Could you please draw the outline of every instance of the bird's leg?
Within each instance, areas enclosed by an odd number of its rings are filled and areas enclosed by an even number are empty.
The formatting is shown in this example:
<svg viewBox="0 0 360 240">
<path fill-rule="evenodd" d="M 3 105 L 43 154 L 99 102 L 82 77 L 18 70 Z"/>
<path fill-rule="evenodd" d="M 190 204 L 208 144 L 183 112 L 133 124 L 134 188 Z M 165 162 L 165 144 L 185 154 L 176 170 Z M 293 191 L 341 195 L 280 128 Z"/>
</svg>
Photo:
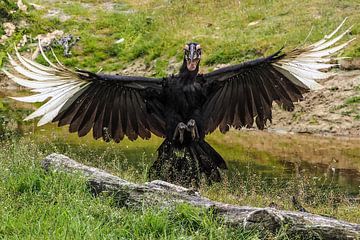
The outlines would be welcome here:
<svg viewBox="0 0 360 240">
<path fill-rule="evenodd" d="M 196 123 L 197 122 L 193 119 L 190 119 L 187 124 L 187 130 L 190 131 L 191 135 L 193 140 L 195 140 L 199 138 L 199 134 L 198 129 Z"/>
<path fill-rule="evenodd" d="M 173 140 L 176 140 L 177 136 L 179 136 L 179 139 L 180 143 L 183 143 L 184 137 L 184 132 L 187 128 L 187 124 L 186 126 L 185 123 L 181 122 L 176 126 L 175 131 L 173 136 Z"/>
</svg>

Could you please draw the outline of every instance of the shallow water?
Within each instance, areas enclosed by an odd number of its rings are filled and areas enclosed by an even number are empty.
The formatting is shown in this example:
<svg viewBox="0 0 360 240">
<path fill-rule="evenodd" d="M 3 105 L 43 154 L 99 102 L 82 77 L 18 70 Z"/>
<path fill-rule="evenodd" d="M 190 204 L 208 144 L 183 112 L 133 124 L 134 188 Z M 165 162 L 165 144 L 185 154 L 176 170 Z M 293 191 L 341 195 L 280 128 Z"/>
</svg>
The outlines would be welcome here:
<svg viewBox="0 0 360 240">
<path fill-rule="evenodd" d="M 318 186 L 322 186 L 324 188 L 336 188 L 347 195 L 352 196 L 360 194 L 360 172 L 355 169 L 339 169 L 325 164 L 315 163 L 310 163 L 305 161 L 301 161 L 296 163 L 285 160 L 278 160 L 276 164 L 263 162 L 260 164 L 252 162 L 240 162 L 236 160 L 233 160 L 228 162 L 229 168 L 234 172 L 238 172 L 241 174 L 258 174 L 260 179 L 271 182 L 276 178 L 281 182 L 284 182 L 295 179 L 300 179 L 303 181 L 310 181 Z"/>
</svg>

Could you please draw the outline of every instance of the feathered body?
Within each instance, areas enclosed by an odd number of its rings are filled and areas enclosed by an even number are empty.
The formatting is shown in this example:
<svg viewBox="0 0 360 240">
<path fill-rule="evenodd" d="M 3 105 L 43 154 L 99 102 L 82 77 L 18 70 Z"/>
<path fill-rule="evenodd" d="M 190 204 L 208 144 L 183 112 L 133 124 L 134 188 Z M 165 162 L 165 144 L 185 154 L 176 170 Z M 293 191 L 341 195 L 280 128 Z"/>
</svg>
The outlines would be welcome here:
<svg viewBox="0 0 360 240">
<path fill-rule="evenodd" d="M 78 133 L 79 137 L 84 136 L 92 130 L 94 139 L 102 138 L 106 141 L 120 142 L 126 135 L 131 141 L 138 138 L 149 139 L 154 134 L 165 139 L 158 151 L 158 158 L 150 170 L 150 177 L 188 185 L 194 182 L 198 184 L 203 173 L 209 181 L 220 181 L 219 169 L 226 168 L 225 160 L 203 139 L 218 127 L 223 134 L 232 128 L 252 127 L 255 123 L 259 129 L 263 129 L 268 121 L 272 119 L 271 110 L 273 101 L 289 112 L 294 109 L 294 102 L 302 100 L 304 92 L 322 88 L 315 80 L 327 78 L 332 74 L 323 71 L 337 65 L 330 62 L 332 55 L 347 46 L 353 39 L 339 45 L 333 46 L 350 31 L 350 28 L 334 37 L 345 21 L 336 29 L 323 39 L 311 45 L 284 53 L 281 50 L 270 56 L 219 69 L 209 73 L 199 74 L 199 66 L 202 52 L 199 43 L 190 43 L 185 45 L 183 62 L 178 75 L 161 78 L 99 74 L 83 70 L 72 71 L 61 64 L 54 54 L 57 64 L 52 63 L 39 46 L 43 56 L 50 66 L 45 66 L 23 57 L 16 51 L 17 61 L 8 55 L 13 71 L 3 70 L 6 75 L 18 84 L 29 88 L 37 94 L 30 96 L 13 98 L 25 102 L 39 102 L 48 101 L 24 120 L 42 117 L 37 125 L 41 125 L 51 122 L 58 122 L 58 126 L 69 125 L 69 131 Z"/>
<path fill-rule="evenodd" d="M 165 114 L 167 129 L 167 137 L 171 138 L 174 132 L 175 128 L 179 122 L 186 122 L 193 118 L 198 123 L 202 122 L 202 118 L 201 111 L 202 106 L 206 100 L 206 93 L 204 85 L 204 82 L 199 81 L 199 78 L 196 78 L 197 75 L 188 74 L 187 69 L 184 69 L 179 75 L 168 77 L 170 78 L 165 79 L 164 92 Z"/>
</svg>

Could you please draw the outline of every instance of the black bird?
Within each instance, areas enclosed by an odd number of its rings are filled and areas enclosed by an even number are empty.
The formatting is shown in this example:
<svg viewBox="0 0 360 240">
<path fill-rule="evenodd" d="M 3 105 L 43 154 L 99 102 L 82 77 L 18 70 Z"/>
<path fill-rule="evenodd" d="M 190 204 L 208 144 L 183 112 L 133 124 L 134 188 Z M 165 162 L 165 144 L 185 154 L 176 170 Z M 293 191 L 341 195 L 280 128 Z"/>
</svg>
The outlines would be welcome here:
<svg viewBox="0 0 360 240">
<path fill-rule="evenodd" d="M 292 111 L 294 107 L 293 103 L 302 100 L 302 94 L 311 89 L 319 89 L 320 85 L 315 80 L 327 78 L 329 74 L 318 70 L 327 69 L 337 64 L 330 64 L 329 56 L 347 46 L 353 39 L 340 45 L 332 46 L 351 30 L 349 29 L 336 37 L 334 36 L 345 22 L 345 19 L 336 30 L 317 43 L 285 53 L 279 51 L 270 56 L 219 69 L 205 74 L 199 74 L 199 65 L 203 51 L 198 43 L 185 44 L 183 63 L 178 74 L 162 78 L 153 78 L 102 74 L 81 70 L 72 71 L 61 64 L 54 54 L 57 64 L 51 63 L 42 50 L 42 55 L 50 66 L 45 66 L 23 57 L 16 51 L 17 61 L 8 55 L 13 73 L 3 69 L 4 73 L 18 84 L 30 88 L 36 95 L 24 97 L 13 97 L 17 100 L 27 102 L 42 102 L 50 98 L 45 104 L 25 119 L 27 120 L 42 116 L 37 125 L 41 125 L 51 122 L 58 122 L 58 126 L 69 125 L 69 131 L 78 133 L 79 137 L 85 136 L 92 128 L 94 139 L 102 138 L 106 141 L 120 142 L 126 135 L 131 141 L 138 138 L 149 139 L 154 134 L 165 139 L 158 151 L 158 157 L 150 170 L 150 178 L 157 178 L 186 185 L 198 184 L 203 174 L 209 182 L 221 180 L 219 169 L 225 169 L 226 165 L 223 159 L 204 139 L 206 134 L 213 132 L 218 127 L 223 134 L 231 128 L 253 127 L 254 121 L 259 129 L 264 129 L 266 123 L 272 119 L 271 108 L 274 101 L 287 111 Z"/>
</svg>

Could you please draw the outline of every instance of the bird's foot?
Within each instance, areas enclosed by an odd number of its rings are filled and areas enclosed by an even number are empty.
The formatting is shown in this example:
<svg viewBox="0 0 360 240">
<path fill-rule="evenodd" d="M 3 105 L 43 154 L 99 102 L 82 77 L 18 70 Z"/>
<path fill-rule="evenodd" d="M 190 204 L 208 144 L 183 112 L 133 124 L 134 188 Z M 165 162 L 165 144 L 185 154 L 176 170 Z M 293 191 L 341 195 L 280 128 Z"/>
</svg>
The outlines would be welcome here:
<svg viewBox="0 0 360 240">
<path fill-rule="evenodd" d="M 185 123 L 181 122 L 176 126 L 175 131 L 173 137 L 174 142 L 178 136 L 179 138 L 180 143 L 183 143 L 184 139 L 184 132 L 187 128 L 187 125 Z"/>
<path fill-rule="evenodd" d="M 196 123 L 197 122 L 193 119 L 190 119 L 187 124 L 187 129 L 191 134 L 193 140 L 195 140 L 199 139 L 199 134 L 198 129 Z"/>
</svg>

